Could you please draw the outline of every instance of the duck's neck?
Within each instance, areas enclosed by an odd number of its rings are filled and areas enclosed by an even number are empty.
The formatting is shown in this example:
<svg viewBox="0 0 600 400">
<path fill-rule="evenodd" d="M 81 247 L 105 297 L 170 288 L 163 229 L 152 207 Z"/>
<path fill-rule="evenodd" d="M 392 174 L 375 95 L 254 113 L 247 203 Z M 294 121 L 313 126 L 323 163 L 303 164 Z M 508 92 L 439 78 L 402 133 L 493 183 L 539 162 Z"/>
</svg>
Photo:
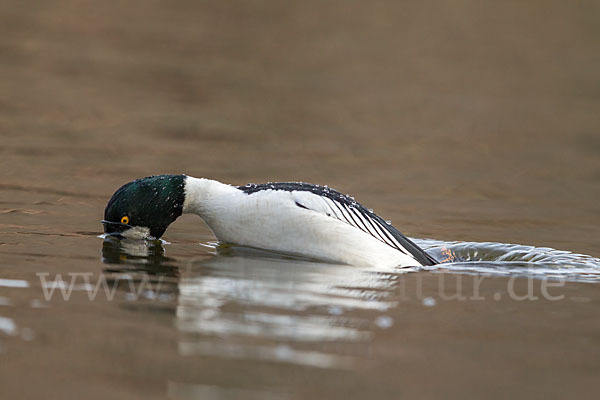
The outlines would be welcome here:
<svg viewBox="0 0 600 400">
<path fill-rule="evenodd" d="M 185 198 L 183 208 L 183 213 L 193 213 L 199 215 L 206 220 L 212 215 L 222 202 L 224 196 L 239 192 L 235 187 L 212 180 L 203 178 L 195 178 L 187 175 L 185 182 Z"/>
</svg>

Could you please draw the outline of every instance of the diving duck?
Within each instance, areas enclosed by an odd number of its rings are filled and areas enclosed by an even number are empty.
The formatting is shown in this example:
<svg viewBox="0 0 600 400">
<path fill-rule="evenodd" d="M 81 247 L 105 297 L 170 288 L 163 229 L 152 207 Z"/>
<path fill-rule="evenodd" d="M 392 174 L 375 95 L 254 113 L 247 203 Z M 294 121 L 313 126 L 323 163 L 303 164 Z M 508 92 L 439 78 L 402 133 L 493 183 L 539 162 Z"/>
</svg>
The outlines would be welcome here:
<svg viewBox="0 0 600 400">
<path fill-rule="evenodd" d="M 438 262 L 386 221 L 348 196 L 325 186 L 299 182 L 283 182 L 234 186 L 213 180 L 182 175 L 158 175 L 132 181 L 119 188 L 110 199 L 105 209 L 103 223 L 105 233 L 128 238 L 157 239 L 163 235 L 169 225 L 184 213 L 194 213 L 202 218 L 220 242 L 234 244 L 343 264 L 378 267 L 408 267 L 434 265 Z"/>
</svg>

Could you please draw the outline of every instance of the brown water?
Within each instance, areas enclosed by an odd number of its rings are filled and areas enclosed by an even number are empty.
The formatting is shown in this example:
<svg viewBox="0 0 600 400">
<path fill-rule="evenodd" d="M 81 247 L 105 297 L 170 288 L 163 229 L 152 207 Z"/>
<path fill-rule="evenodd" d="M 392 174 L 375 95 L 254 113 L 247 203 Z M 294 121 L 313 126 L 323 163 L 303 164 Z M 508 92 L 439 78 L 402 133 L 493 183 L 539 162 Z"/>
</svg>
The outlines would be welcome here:
<svg viewBox="0 0 600 400">
<path fill-rule="evenodd" d="M 0 13 L 0 168 L 0 398 L 170 398 L 175 399 L 286 398 L 594 398 L 600 374 L 600 294 L 597 259 L 537 248 L 473 242 L 517 243 L 600 256 L 600 57 L 600 10 L 597 2 L 489 3 L 458 1 L 435 4 L 395 2 L 180 2 L 173 6 L 159 1 L 3 3 Z M 104 205 L 113 191 L 125 181 L 156 173 L 185 173 L 233 183 L 296 180 L 325 184 L 351 194 L 411 237 L 437 239 L 418 242 L 441 258 L 453 254 L 461 261 L 441 269 L 404 273 L 316 263 L 237 248 L 215 248 L 212 235 L 197 217 L 183 216 L 165 234 L 168 245 L 105 241 L 98 237 Z M 103 278 L 114 291 L 92 290 Z M 68 301 L 62 294 L 74 282 Z"/>
</svg>

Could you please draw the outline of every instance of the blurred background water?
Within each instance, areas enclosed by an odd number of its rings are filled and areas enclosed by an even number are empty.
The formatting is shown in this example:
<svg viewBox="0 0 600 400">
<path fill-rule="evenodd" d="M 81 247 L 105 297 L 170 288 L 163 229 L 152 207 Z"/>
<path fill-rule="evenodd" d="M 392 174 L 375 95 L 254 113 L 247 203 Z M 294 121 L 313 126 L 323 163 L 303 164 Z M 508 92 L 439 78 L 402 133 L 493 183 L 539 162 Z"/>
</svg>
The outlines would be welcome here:
<svg viewBox="0 0 600 400">
<path fill-rule="evenodd" d="M 388 398 L 401 396 L 422 398 L 591 397 L 598 380 L 600 348 L 598 264 L 600 208 L 600 56 L 600 6 L 594 1 L 490 3 L 463 0 L 447 2 L 332 1 L 328 2 L 54 1 L 39 2 L 4 1 L 0 13 L 0 253 L 0 394 L 7 398 Z M 412 271 L 372 271 L 217 245 L 200 219 L 185 215 L 168 230 L 164 243 L 114 242 L 98 238 L 104 205 L 115 189 L 128 180 L 156 173 L 184 173 L 235 184 L 296 179 L 326 185 L 351 194 L 439 257 L 454 261 L 439 269 Z M 102 288 L 91 302 L 89 289 L 104 279 L 116 288 L 110 300 Z M 61 297 L 74 273 L 79 274 L 69 301 Z M 48 302 L 43 294 L 56 290 Z"/>
</svg>

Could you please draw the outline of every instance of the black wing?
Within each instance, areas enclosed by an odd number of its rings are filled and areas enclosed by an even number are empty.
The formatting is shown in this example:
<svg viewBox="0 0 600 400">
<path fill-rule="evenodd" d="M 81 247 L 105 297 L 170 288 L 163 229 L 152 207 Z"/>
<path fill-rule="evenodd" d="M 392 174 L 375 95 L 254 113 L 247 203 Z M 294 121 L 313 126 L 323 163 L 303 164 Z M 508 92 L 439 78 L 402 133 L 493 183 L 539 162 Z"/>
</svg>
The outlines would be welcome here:
<svg viewBox="0 0 600 400">
<path fill-rule="evenodd" d="M 367 233 L 386 244 L 406 254 L 410 255 L 423 265 L 434 265 L 438 262 L 399 231 L 376 214 L 371 210 L 366 208 L 352 198 L 328 187 L 299 182 L 279 182 L 281 183 L 251 184 L 237 187 L 248 194 L 269 190 L 282 190 L 292 192 L 297 206 L 325 214 L 331 217 L 347 223 Z"/>
</svg>

